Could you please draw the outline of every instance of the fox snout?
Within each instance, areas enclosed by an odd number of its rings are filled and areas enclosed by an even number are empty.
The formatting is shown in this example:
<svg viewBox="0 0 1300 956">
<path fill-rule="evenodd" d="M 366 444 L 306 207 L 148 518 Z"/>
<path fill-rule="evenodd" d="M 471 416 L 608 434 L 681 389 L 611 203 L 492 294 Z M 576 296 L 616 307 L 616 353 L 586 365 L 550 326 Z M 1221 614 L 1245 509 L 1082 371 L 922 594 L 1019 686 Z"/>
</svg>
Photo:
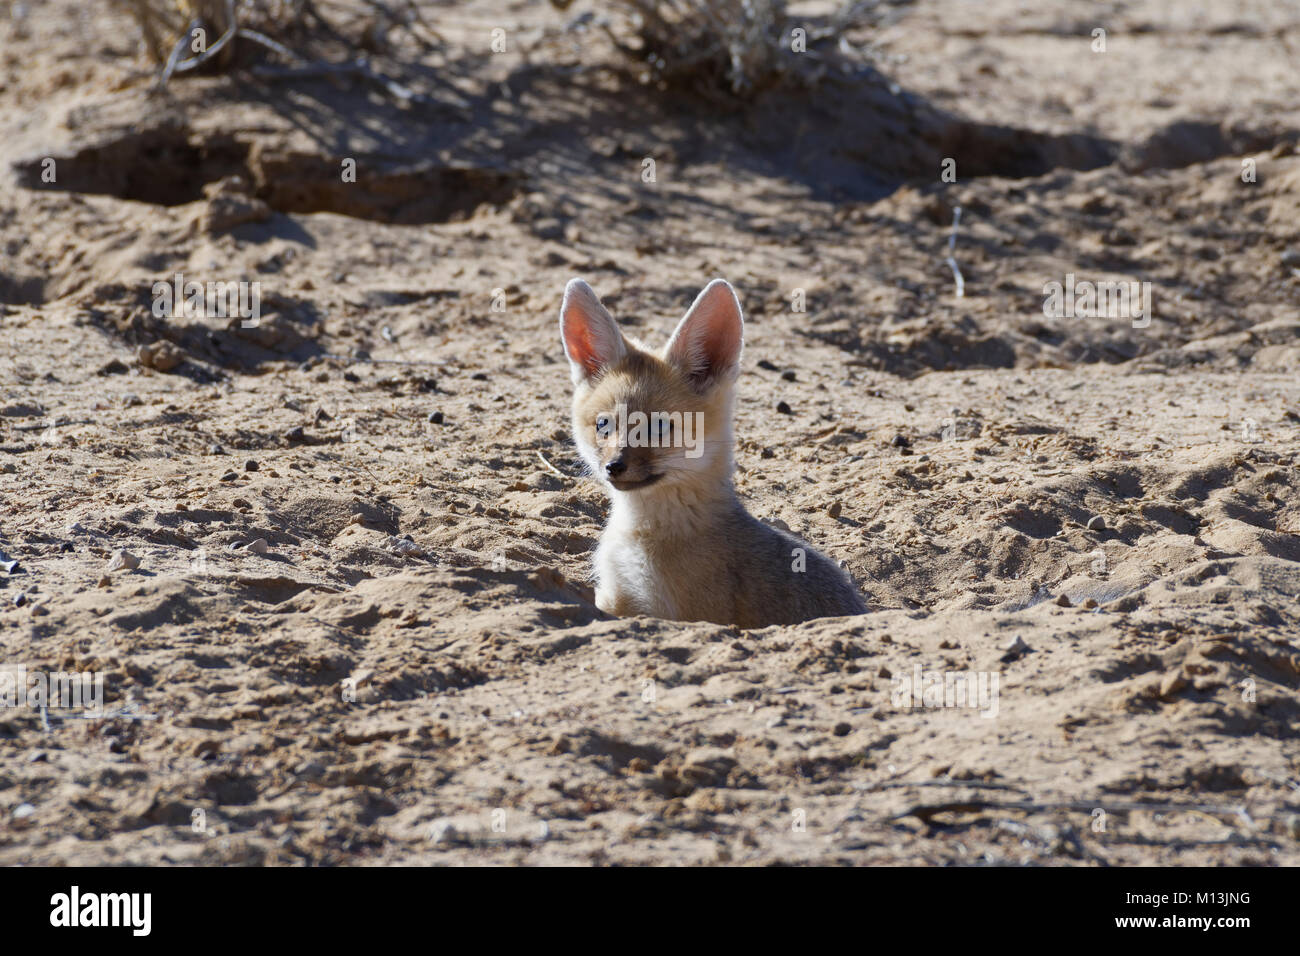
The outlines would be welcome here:
<svg viewBox="0 0 1300 956">
<path fill-rule="evenodd" d="M 605 478 L 617 489 L 625 490 L 646 486 L 661 476 L 654 470 L 654 461 L 647 449 L 611 442 L 601 448 L 600 459 Z"/>
</svg>

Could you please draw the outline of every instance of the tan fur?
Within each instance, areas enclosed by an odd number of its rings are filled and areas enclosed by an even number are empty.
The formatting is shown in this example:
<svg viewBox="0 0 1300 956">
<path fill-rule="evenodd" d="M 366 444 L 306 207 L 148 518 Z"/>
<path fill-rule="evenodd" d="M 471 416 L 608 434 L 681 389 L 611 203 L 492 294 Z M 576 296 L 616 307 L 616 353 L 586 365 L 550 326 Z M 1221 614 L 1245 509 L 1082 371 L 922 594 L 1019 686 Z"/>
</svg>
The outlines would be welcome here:
<svg viewBox="0 0 1300 956">
<path fill-rule="evenodd" d="M 734 378 L 739 359 L 739 308 L 736 304 L 736 360 L 703 388 L 669 352 L 671 345 L 656 353 L 620 334 L 609 361 L 594 374 L 575 361 L 573 419 L 574 438 L 588 466 L 612 496 L 611 514 L 594 558 L 598 607 L 618 616 L 641 614 L 677 620 L 701 620 L 752 628 L 822 617 L 863 613 L 867 610 L 848 577 L 832 562 L 800 540 L 753 519 L 738 500 L 732 487 Z M 616 431 L 602 435 L 597 428 L 598 417 L 612 414 L 621 403 L 629 412 L 703 413 L 701 454 L 692 460 L 684 447 L 631 447 Z M 608 317 L 592 293 L 591 304 L 584 298 L 561 321 L 571 361 L 589 342 L 590 332 L 574 332 L 574 324 L 599 309 L 596 325 Z M 702 348 L 721 351 L 726 335 L 704 339 Z M 617 458 L 626 468 L 613 480 L 604 469 Z M 643 481 L 659 475 L 652 485 L 621 490 L 616 485 Z M 717 282 L 697 299 L 696 311 Z"/>
</svg>

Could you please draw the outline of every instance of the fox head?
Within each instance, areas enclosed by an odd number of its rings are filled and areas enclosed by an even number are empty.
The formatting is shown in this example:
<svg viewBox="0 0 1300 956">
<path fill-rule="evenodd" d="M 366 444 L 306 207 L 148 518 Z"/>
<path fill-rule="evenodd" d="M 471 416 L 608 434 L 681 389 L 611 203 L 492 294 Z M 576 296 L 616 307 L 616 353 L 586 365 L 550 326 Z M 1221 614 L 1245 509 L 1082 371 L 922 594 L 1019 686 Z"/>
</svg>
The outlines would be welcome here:
<svg viewBox="0 0 1300 956">
<path fill-rule="evenodd" d="M 734 289 L 725 280 L 715 279 L 701 292 L 662 350 L 653 351 L 624 335 L 589 285 L 577 277 L 567 284 L 560 313 L 561 336 L 574 383 L 573 430 L 579 451 L 594 476 L 616 492 L 642 495 L 728 487 L 733 464 L 732 406 L 743 341 L 743 315 Z"/>
</svg>

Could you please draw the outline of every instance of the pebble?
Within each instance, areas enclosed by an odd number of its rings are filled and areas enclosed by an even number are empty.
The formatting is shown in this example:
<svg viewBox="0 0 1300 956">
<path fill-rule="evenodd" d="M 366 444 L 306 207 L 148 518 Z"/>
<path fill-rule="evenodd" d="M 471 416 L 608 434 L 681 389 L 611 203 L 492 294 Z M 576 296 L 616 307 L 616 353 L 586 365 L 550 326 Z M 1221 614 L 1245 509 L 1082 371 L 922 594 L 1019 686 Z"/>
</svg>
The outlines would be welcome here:
<svg viewBox="0 0 1300 956">
<path fill-rule="evenodd" d="M 777 371 L 778 367 L 771 362 L 765 359 L 761 359 L 756 363 L 758 368 L 770 371 Z"/>
<path fill-rule="evenodd" d="M 781 378 L 786 381 L 792 382 L 796 381 L 796 372 L 792 370 L 787 370 L 781 373 Z"/>
<path fill-rule="evenodd" d="M 1188 682 L 1180 669 L 1166 674 L 1160 683 L 1159 694 L 1161 698 L 1168 698 L 1172 696 L 1187 687 Z"/>
<path fill-rule="evenodd" d="M 111 572 L 125 569 L 128 570 L 134 570 L 140 568 L 140 558 L 125 549 L 120 549 L 113 554 L 107 570 Z"/>
<path fill-rule="evenodd" d="M 285 431 L 285 438 L 291 442 L 302 442 L 306 440 L 305 432 L 303 426 L 296 426 Z"/>
<path fill-rule="evenodd" d="M 428 422 L 435 424 L 443 424 L 444 420 L 444 413 L 441 411 L 433 411 L 428 416 Z"/>
<path fill-rule="evenodd" d="M 14 809 L 12 816 L 16 820 L 20 820 L 32 815 L 36 812 L 36 808 L 31 803 L 23 803 Z"/>
<path fill-rule="evenodd" d="M 129 407 L 140 406 L 144 403 L 136 393 L 128 393 L 122 396 L 122 405 Z"/>
<path fill-rule="evenodd" d="M 183 362 L 184 354 L 171 343 L 166 341 L 159 341 L 154 343 L 140 346 L 137 352 L 137 360 L 141 366 L 166 373 L 173 370 Z"/>
<path fill-rule="evenodd" d="M 24 593 L 16 594 L 11 602 L 17 607 L 23 607 L 27 602 L 27 595 Z"/>
<path fill-rule="evenodd" d="M 902 448 L 910 447 L 911 443 L 907 437 L 901 434 L 896 434 L 891 441 L 891 446 Z"/>
<path fill-rule="evenodd" d="M 234 482 L 238 477 L 237 473 L 233 471 L 230 471 L 221 476 L 220 481 L 223 482 Z"/>
<path fill-rule="evenodd" d="M 1055 602 L 1058 606 L 1066 608 L 1072 607 L 1073 605 L 1070 600 L 1066 595 L 1062 594 L 1057 598 Z"/>
<path fill-rule="evenodd" d="M 263 538 L 260 537 L 248 543 L 246 549 L 258 555 L 266 555 L 269 550 L 268 542 Z"/>
<path fill-rule="evenodd" d="M 224 447 L 219 444 L 214 444 L 209 447 L 208 452 L 211 455 L 222 455 L 226 454 Z"/>
<path fill-rule="evenodd" d="M 1293 839 L 1300 840 L 1300 814 L 1290 814 L 1285 821 L 1285 827 L 1289 836 Z"/>
<path fill-rule="evenodd" d="M 1104 518 L 1099 515 L 1090 518 L 1087 523 L 1086 528 L 1091 531 L 1102 531 L 1106 530 L 1106 526 Z"/>
<path fill-rule="evenodd" d="M 850 724 L 846 722 L 838 722 L 833 729 L 833 734 L 838 737 L 848 736 L 852 729 Z"/>
<path fill-rule="evenodd" d="M 736 759 L 723 749 L 714 747 L 701 747 L 692 751 L 687 755 L 679 772 L 681 778 L 696 786 L 707 787 L 724 786 L 729 773 L 737 764 Z"/>
<path fill-rule="evenodd" d="M 425 553 L 424 550 L 412 540 L 407 538 L 390 537 L 388 543 L 391 550 L 397 554 L 404 556 L 422 557 Z"/>
<path fill-rule="evenodd" d="M 459 838 L 460 834 L 456 827 L 450 821 L 439 821 L 432 826 L 430 830 L 430 841 L 436 844 L 448 844 L 456 842 Z"/>
<path fill-rule="evenodd" d="M 827 510 L 828 515 L 832 518 L 838 518 L 842 512 L 842 503 L 839 501 L 835 501 L 830 504 Z"/>
<path fill-rule="evenodd" d="M 1028 646 L 1021 636 L 1017 636 L 1001 647 L 1005 652 L 1001 658 L 1002 662 L 1006 663 L 1017 659 L 1030 650 Z"/>
<path fill-rule="evenodd" d="M 779 413 L 788 415 L 793 413 L 790 405 L 784 401 L 780 401 L 775 405 L 775 410 Z"/>
<path fill-rule="evenodd" d="M 247 472 L 257 472 L 259 469 L 259 463 L 256 461 L 251 459 L 244 462 L 244 470 Z"/>
</svg>

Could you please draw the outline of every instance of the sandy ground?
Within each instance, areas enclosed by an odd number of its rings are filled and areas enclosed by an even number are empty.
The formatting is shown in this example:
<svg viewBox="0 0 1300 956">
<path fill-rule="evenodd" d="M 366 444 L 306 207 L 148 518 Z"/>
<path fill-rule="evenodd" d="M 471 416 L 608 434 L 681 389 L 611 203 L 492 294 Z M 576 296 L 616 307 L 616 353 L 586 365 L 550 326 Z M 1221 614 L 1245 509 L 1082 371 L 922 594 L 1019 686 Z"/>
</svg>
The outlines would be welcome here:
<svg viewBox="0 0 1300 956">
<path fill-rule="evenodd" d="M 890 6 L 850 40 L 869 51 L 872 71 L 837 88 L 770 93 L 745 110 L 660 93 L 619 76 L 600 32 L 563 29 L 583 11 L 495 1 L 420 6 L 443 38 L 422 52 L 393 30 L 390 57 L 429 101 L 404 104 L 356 77 L 185 76 L 156 91 L 130 20 L 106 4 L 53 0 L 0 16 L 0 569 L 0 662 L 39 671 L 103 671 L 107 714 L 0 709 L 0 863 L 471 864 L 1300 864 L 1300 376 L 1299 11 L 1264 3 L 980 3 L 934 0 Z M 754 514 L 782 522 L 845 563 L 872 613 L 757 631 L 602 615 L 591 603 L 588 564 L 608 503 L 581 471 L 566 432 L 570 382 L 555 323 L 562 286 L 582 274 L 634 333 L 661 342 L 708 278 L 729 277 L 748 313 L 738 412 L 738 487 Z M 259 282 L 264 316 L 254 329 L 224 317 L 155 318 L 152 287 L 179 272 L 191 280 Z M 1152 283 L 1152 320 L 1045 317 L 1043 286 L 1070 275 Z M 900 705 L 895 689 L 916 670 L 997 675 L 996 712 Z M 944 261 L 955 206 L 962 299 Z M 119 548 L 138 556 L 139 568 L 109 570 Z M 504 55 L 486 49 L 496 26 L 512 39 Z M 357 183 L 339 184 L 344 159 L 357 159 Z"/>
</svg>

